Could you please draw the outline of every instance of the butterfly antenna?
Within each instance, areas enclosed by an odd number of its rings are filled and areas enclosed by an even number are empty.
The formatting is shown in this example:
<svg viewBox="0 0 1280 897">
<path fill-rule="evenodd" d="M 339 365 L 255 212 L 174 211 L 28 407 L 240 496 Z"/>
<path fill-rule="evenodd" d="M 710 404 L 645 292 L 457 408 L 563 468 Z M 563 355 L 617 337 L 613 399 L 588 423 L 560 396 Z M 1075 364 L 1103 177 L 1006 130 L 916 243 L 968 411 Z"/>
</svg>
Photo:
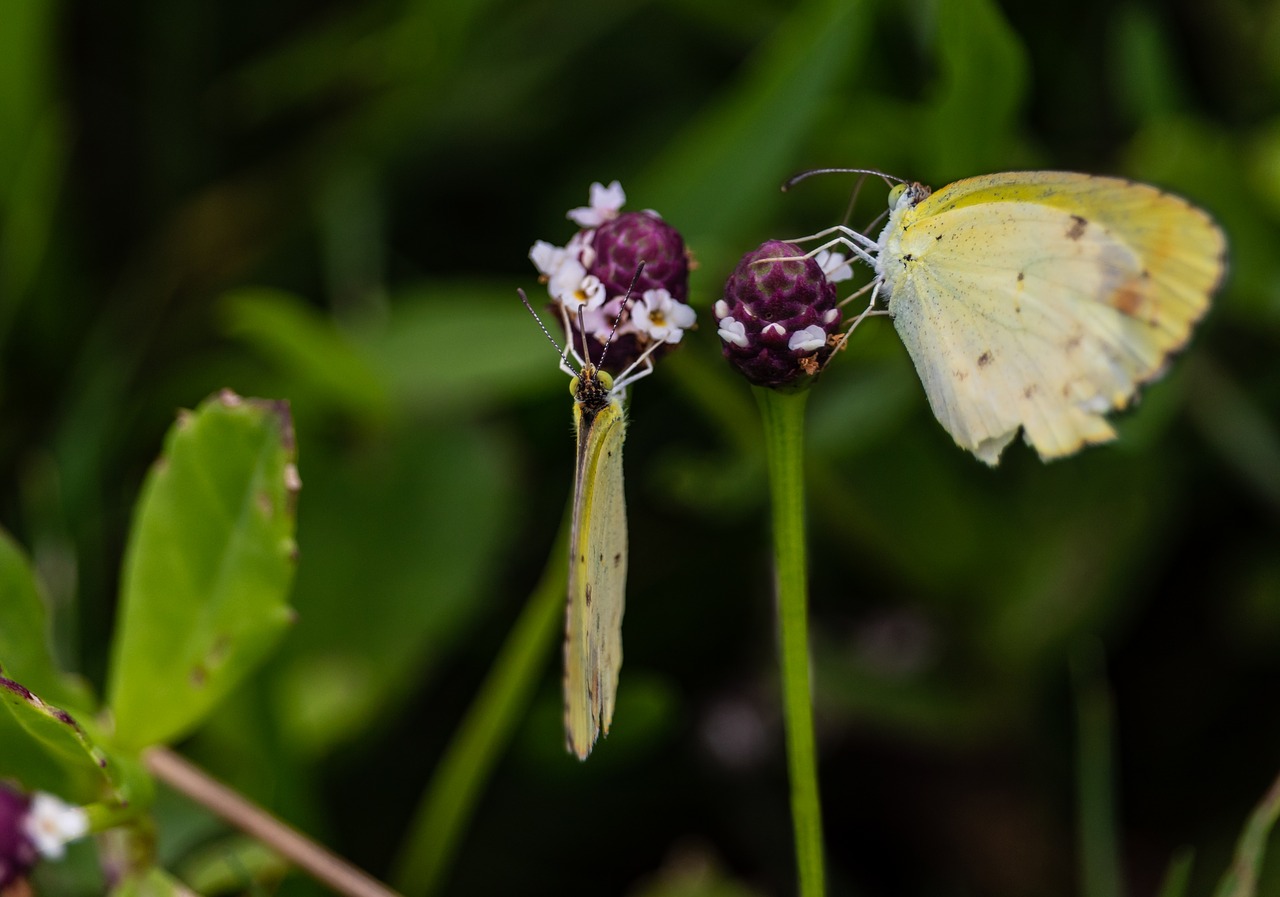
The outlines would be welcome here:
<svg viewBox="0 0 1280 897">
<path fill-rule="evenodd" d="M 533 308 L 522 288 L 518 288 L 517 291 L 521 300 L 526 308 L 534 318 L 543 333 L 556 349 L 558 354 L 564 357 L 566 353 L 564 350 L 551 334 L 542 321 L 540 317 Z"/>
<path fill-rule="evenodd" d="M 904 179 L 873 169 L 849 168 L 840 168 L 822 168 L 803 171 L 791 177 L 781 187 L 784 193 L 801 181 L 815 175 L 830 174 L 851 174 L 872 175 L 880 177 L 888 182 L 905 183 Z"/>
<path fill-rule="evenodd" d="M 601 353 L 599 366 L 603 365 L 605 355 L 615 335 L 622 316 L 627 308 L 632 293 L 645 266 L 645 262 L 641 260 L 638 264 L 637 269 L 623 299 L 609 335 Z M 584 332 L 584 348 L 586 347 Z"/>
</svg>

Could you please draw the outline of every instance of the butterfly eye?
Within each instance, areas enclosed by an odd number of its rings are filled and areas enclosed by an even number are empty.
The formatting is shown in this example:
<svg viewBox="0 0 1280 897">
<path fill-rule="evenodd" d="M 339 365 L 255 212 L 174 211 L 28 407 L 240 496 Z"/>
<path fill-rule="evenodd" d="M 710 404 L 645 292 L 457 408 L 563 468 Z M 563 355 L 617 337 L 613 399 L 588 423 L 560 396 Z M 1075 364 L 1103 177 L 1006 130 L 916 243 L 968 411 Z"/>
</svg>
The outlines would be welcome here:
<svg viewBox="0 0 1280 897">
<path fill-rule="evenodd" d="M 907 191 L 908 185 L 905 183 L 899 183 L 890 190 L 888 197 L 888 204 L 890 209 L 895 208 L 902 196 Z"/>
<path fill-rule="evenodd" d="M 602 386 L 607 390 L 611 390 L 613 387 L 613 377 L 608 373 L 604 371 L 597 371 L 597 377 Z"/>
<path fill-rule="evenodd" d="M 572 397 L 577 398 L 579 391 L 580 377 L 575 376 L 570 379 L 569 384 L 569 390 Z"/>
</svg>

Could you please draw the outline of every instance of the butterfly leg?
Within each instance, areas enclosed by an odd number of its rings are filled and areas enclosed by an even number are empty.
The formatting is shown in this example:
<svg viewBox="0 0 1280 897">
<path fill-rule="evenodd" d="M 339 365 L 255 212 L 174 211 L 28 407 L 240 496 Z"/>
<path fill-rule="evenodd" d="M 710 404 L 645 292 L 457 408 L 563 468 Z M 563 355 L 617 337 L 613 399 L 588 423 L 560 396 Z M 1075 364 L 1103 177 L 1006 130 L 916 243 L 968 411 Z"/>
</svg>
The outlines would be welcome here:
<svg viewBox="0 0 1280 897">
<path fill-rule="evenodd" d="M 843 235 L 830 240 L 799 256 L 773 257 L 756 260 L 752 263 L 757 265 L 777 261 L 807 260 L 824 251 L 837 247 L 847 248 L 853 256 L 874 267 L 875 263 L 874 257 L 865 249 Z"/>
<path fill-rule="evenodd" d="M 832 354 L 828 359 L 835 357 L 835 353 L 843 349 L 855 328 L 866 318 L 870 316 L 888 315 L 888 311 L 884 309 L 876 309 L 875 306 L 882 281 L 878 278 L 873 281 L 848 297 L 840 303 L 842 305 L 871 289 L 872 293 L 870 300 L 867 306 L 861 313 L 857 315 L 835 345 Z"/>
<path fill-rule="evenodd" d="M 620 389 L 652 373 L 654 368 L 652 353 L 664 343 L 656 341 L 646 348 L 641 356 L 618 375 L 614 380 L 614 390 Z"/>
<path fill-rule="evenodd" d="M 791 239 L 786 242 L 802 243 L 825 238 L 833 234 L 839 234 L 848 239 L 850 247 L 853 242 L 868 250 L 878 249 L 878 244 L 866 235 L 845 225 L 834 225 L 809 235 Z"/>
</svg>

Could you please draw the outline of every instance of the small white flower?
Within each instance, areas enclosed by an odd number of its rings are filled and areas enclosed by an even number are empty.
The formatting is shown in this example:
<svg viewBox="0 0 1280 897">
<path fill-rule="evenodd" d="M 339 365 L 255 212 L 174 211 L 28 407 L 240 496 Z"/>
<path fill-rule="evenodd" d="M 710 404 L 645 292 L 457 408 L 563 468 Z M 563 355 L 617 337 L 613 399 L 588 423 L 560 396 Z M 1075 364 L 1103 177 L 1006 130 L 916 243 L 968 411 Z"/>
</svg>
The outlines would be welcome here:
<svg viewBox="0 0 1280 897">
<path fill-rule="evenodd" d="M 539 240 L 530 249 L 529 256 L 539 273 L 549 278 L 555 275 L 568 256 L 567 248 L 557 247 L 545 241 Z"/>
<path fill-rule="evenodd" d="M 675 343 L 681 340 L 684 329 L 693 325 L 696 319 L 696 314 L 692 308 L 675 300 L 666 289 L 646 290 L 632 309 L 632 320 L 638 329 L 653 339 L 668 343 Z"/>
<path fill-rule="evenodd" d="M 826 343 L 826 332 L 817 325 L 811 325 L 801 330 L 793 333 L 788 342 L 788 348 L 794 352 L 805 353 L 812 352 L 823 347 Z"/>
<path fill-rule="evenodd" d="M 729 315 L 729 305 L 722 299 L 716 301 L 715 305 L 713 307 L 713 313 L 718 320 L 726 317 Z"/>
<path fill-rule="evenodd" d="M 720 318 L 718 334 L 723 341 L 741 347 L 746 347 L 748 343 L 744 325 L 730 316 Z"/>
<path fill-rule="evenodd" d="M 785 329 L 781 323 L 773 322 L 764 326 L 761 333 L 770 333 L 779 336 L 785 335 Z"/>
<path fill-rule="evenodd" d="M 30 807 L 23 821 L 24 832 L 41 855 L 51 859 L 59 859 L 64 855 L 66 844 L 83 836 L 88 832 L 88 816 L 82 807 L 69 805 L 51 794 L 37 792 L 33 797 Z"/>
<path fill-rule="evenodd" d="M 590 206 L 574 208 L 567 213 L 567 217 L 583 228 L 597 227 L 617 217 L 620 209 L 625 202 L 625 194 L 619 182 L 615 180 L 607 188 L 598 182 L 593 183 L 590 188 Z"/>
<path fill-rule="evenodd" d="M 853 278 L 853 271 L 845 256 L 838 252 L 823 250 L 816 254 L 815 259 L 829 282 L 836 283 Z"/>
</svg>

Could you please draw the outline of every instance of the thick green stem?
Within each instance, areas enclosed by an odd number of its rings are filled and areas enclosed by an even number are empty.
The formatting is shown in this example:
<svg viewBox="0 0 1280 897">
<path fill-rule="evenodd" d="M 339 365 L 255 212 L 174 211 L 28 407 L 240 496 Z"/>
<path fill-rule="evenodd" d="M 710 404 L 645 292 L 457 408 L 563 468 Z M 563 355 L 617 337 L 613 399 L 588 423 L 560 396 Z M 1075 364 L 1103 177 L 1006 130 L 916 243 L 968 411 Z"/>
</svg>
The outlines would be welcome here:
<svg viewBox="0 0 1280 897">
<path fill-rule="evenodd" d="M 800 897 L 822 897 L 825 891 L 822 833 L 813 720 L 808 639 L 806 549 L 804 517 L 803 430 L 807 391 L 787 394 L 756 387 L 755 392 L 763 419 L 771 495 L 779 628 L 780 662 Z"/>
</svg>

